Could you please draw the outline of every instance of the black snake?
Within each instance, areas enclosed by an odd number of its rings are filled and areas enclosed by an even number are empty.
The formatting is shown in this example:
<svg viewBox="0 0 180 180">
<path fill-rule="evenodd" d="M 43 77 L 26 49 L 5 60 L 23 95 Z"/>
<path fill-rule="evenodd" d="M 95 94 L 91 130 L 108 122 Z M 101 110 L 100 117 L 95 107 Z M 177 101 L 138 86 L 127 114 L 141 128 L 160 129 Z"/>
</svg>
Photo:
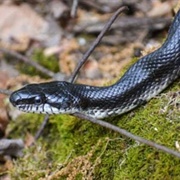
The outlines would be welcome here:
<svg viewBox="0 0 180 180">
<path fill-rule="evenodd" d="M 97 87 L 78 84 L 74 84 L 63 81 L 57 81 L 46 83 L 34 84 L 30 84 L 12 93 L 10 97 L 10 101 L 14 106 L 23 111 L 28 112 L 41 113 L 54 114 L 67 113 L 72 114 L 76 112 L 79 112 L 92 117 L 101 118 L 118 115 L 126 112 L 138 106 L 143 104 L 163 90 L 175 80 L 180 77 L 180 10 L 174 19 L 174 20 L 169 31 L 167 39 L 161 47 L 155 51 L 143 57 L 130 67 L 124 75 L 113 85 L 104 87 Z"/>
</svg>

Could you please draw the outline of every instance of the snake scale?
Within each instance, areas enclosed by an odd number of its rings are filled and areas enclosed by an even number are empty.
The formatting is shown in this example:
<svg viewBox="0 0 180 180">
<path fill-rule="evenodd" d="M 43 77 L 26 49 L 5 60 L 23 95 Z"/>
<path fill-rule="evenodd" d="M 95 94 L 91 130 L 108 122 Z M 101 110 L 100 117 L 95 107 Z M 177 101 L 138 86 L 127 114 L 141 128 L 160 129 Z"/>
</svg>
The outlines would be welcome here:
<svg viewBox="0 0 180 180">
<path fill-rule="evenodd" d="M 55 81 L 46 83 L 32 84 L 27 85 L 11 94 L 10 99 L 11 103 L 20 110 L 28 112 L 54 114 L 67 113 L 72 114 L 76 112 L 79 112 L 86 115 L 97 118 L 102 118 L 119 115 L 131 110 L 138 106 L 142 105 L 162 91 L 174 81 L 180 77 L 180 10 L 176 15 L 168 33 L 168 37 L 160 48 L 149 54 L 141 58 L 127 70 L 127 72 L 114 84 L 110 86 L 100 87 L 78 84 L 74 84 L 63 81 Z"/>
</svg>

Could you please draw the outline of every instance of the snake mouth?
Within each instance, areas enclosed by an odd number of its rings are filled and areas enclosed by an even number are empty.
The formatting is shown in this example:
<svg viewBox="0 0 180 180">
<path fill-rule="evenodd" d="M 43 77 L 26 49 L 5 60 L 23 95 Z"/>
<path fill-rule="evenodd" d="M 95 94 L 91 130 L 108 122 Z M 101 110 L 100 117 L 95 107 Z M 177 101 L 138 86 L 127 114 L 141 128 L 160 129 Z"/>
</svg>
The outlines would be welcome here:
<svg viewBox="0 0 180 180">
<path fill-rule="evenodd" d="M 59 111 L 59 109 L 53 107 L 48 104 L 44 104 L 40 105 L 36 106 L 38 105 L 29 104 L 25 104 L 27 105 L 16 105 L 16 106 L 20 111 L 27 112 L 42 114 L 49 114 L 49 115 L 53 114 L 57 114 L 61 113 Z M 64 113 L 63 111 L 62 113 Z"/>
<path fill-rule="evenodd" d="M 33 109 L 31 105 L 16 105 L 16 106 L 20 111 L 27 112 L 33 112 L 33 110 L 31 109 Z"/>
</svg>

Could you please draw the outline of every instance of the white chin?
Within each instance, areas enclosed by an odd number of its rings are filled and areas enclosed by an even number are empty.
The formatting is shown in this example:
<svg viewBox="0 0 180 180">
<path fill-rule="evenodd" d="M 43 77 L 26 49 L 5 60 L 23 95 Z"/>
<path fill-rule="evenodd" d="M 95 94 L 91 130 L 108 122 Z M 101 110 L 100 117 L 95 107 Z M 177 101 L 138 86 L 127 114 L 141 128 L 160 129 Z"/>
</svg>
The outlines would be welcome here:
<svg viewBox="0 0 180 180">
<path fill-rule="evenodd" d="M 27 105 L 23 107 L 24 106 L 19 106 L 18 109 L 25 112 L 30 112 L 40 114 L 58 114 L 59 112 L 59 110 L 57 108 L 53 107 L 52 108 L 49 104 L 46 104 L 42 105 Z"/>
</svg>

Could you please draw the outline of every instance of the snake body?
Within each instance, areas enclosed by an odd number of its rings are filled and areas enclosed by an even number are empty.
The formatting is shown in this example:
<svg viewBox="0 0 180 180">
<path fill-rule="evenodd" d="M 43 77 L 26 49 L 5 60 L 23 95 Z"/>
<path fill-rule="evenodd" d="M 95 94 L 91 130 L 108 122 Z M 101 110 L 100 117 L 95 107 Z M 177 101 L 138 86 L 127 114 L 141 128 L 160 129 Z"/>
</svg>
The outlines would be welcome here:
<svg viewBox="0 0 180 180">
<path fill-rule="evenodd" d="M 74 84 L 63 81 L 57 81 L 46 83 L 34 84 L 30 84 L 12 93 L 10 97 L 10 102 L 16 107 L 23 111 L 28 112 L 41 113 L 54 114 L 67 113 L 71 114 L 79 112 L 92 117 L 101 118 L 118 115 L 131 110 L 138 106 L 143 104 L 163 90 L 175 80 L 180 77 L 180 10 L 174 19 L 168 34 L 168 36 L 164 43 L 160 48 L 149 54 L 141 58 L 127 70 L 127 71 L 114 85 L 103 87 L 97 87 L 79 84 Z"/>
</svg>

